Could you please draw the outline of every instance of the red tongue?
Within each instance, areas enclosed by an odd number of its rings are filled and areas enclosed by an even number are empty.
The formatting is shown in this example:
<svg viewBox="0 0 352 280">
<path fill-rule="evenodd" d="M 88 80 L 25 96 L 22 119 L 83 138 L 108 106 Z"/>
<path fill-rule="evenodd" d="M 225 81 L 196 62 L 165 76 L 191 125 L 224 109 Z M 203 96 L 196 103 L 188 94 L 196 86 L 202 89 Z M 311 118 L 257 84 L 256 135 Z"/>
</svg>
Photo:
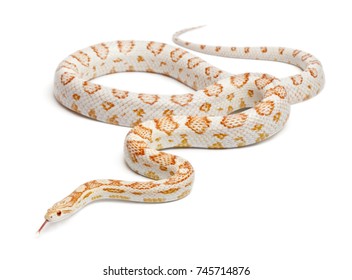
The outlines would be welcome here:
<svg viewBox="0 0 352 280">
<path fill-rule="evenodd" d="M 39 235 L 41 231 L 47 223 L 48 221 L 49 220 L 45 220 L 43 224 L 41 226 L 37 232 Z"/>
</svg>

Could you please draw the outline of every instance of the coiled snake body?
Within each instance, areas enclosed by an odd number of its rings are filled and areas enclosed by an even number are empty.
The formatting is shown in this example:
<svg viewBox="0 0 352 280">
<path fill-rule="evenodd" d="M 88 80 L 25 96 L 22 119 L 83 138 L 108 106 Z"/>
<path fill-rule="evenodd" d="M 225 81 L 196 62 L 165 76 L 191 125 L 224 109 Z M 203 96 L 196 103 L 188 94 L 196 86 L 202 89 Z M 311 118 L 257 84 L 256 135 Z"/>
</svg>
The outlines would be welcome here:
<svg viewBox="0 0 352 280">
<path fill-rule="evenodd" d="M 203 53 L 234 58 L 257 59 L 283 62 L 297 66 L 303 70 L 300 74 L 282 79 L 276 78 L 268 74 L 250 73 L 235 75 L 219 69 L 183 49 L 163 43 L 138 41 L 119 41 L 99 44 L 76 52 L 61 62 L 56 71 L 54 93 L 59 102 L 70 109 L 94 119 L 118 125 L 133 127 L 128 134 L 125 141 L 125 159 L 131 170 L 154 180 L 145 182 L 130 182 L 119 180 L 94 180 L 81 185 L 68 196 L 51 207 L 45 215 L 46 222 L 58 221 L 68 217 L 90 202 L 100 199 L 115 199 L 146 202 L 163 202 L 176 200 L 189 195 L 194 177 L 194 171 L 190 163 L 181 157 L 166 153 L 158 150 L 173 147 L 231 148 L 248 145 L 262 141 L 280 131 L 288 119 L 290 109 L 290 105 L 310 98 L 319 93 L 324 83 L 324 76 L 321 63 L 310 54 L 302 51 L 285 48 L 267 47 L 229 47 L 201 45 L 183 41 L 178 36 L 191 29 L 186 29 L 176 33 L 173 38 L 178 45 Z M 195 92 L 179 95 L 162 95 L 137 93 L 105 87 L 89 81 L 105 74 L 132 71 L 159 73 L 174 78 L 192 88 Z M 231 113 L 244 108 L 251 108 L 236 114 Z"/>
</svg>

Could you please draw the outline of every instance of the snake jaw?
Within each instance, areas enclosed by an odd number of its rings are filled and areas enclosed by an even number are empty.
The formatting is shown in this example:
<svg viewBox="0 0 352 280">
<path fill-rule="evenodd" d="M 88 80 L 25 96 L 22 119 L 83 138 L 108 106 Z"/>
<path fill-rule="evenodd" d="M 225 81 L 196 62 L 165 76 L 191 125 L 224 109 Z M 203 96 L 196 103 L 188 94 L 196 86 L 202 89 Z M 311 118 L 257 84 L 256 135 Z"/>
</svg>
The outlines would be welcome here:
<svg viewBox="0 0 352 280">
<path fill-rule="evenodd" d="M 69 209 L 60 209 L 52 207 L 53 208 L 48 209 L 47 213 L 45 215 L 45 220 L 38 230 L 37 233 L 40 234 L 43 229 L 48 222 L 57 222 L 62 220 L 68 217 L 73 211 Z"/>
<path fill-rule="evenodd" d="M 72 209 L 52 207 L 53 208 L 48 209 L 47 213 L 45 215 L 45 220 L 47 220 L 49 222 L 57 222 L 62 220 L 68 217 L 73 213 Z"/>
<path fill-rule="evenodd" d="M 60 221 L 66 218 L 71 215 L 73 211 L 68 209 L 65 209 L 61 210 L 57 208 L 53 207 L 55 206 L 55 204 L 52 208 L 48 209 L 47 213 L 45 215 L 45 220 L 38 230 L 37 233 L 39 235 L 47 223 L 51 222 L 55 222 Z"/>
</svg>

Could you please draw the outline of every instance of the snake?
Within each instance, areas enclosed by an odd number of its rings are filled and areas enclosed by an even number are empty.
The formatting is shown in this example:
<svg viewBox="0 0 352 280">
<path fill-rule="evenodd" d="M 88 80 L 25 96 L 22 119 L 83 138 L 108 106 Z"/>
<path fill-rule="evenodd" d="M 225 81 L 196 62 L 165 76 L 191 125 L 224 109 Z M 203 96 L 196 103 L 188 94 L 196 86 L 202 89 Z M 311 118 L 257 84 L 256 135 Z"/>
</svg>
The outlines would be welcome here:
<svg viewBox="0 0 352 280">
<path fill-rule="evenodd" d="M 124 152 L 126 164 L 135 172 L 152 180 L 134 182 L 111 179 L 97 179 L 82 184 L 70 194 L 47 210 L 44 222 L 38 232 L 49 222 L 56 222 L 68 218 L 91 202 L 103 199 L 111 199 L 150 203 L 159 203 L 173 201 L 186 197 L 190 193 L 194 180 L 194 169 L 189 161 L 181 157 L 161 151 L 168 148 L 183 148 L 192 147 L 212 149 L 219 149 L 241 147 L 261 142 L 282 130 L 288 119 L 291 105 L 314 97 L 323 89 L 325 79 L 321 62 L 311 54 L 297 49 L 278 47 L 255 47 L 215 46 L 194 43 L 180 39 L 181 34 L 200 27 L 193 27 L 176 32 L 173 36 L 173 42 L 179 46 L 152 41 L 122 40 L 97 44 L 75 52 L 62 61 L 55 72 L 54 95 L 58 102 L 75 112 L 96 120 L 116 125 L 131 127 L 125 139 Z M 143 72 L 160 74 L 177 80 L 192 89 L 190 93 L 169 95 L 142 93 L 108 87 L 92 82 L 96 77 L 122 72 Z M 280 79 L 266 73 L 245 73 L 237 74 L 229 73 L 214 66 L 183 48 L 202 53 L 230 58 L 264 60 L 281 62 L 296 66 L 302 71 L 298 74 Z"/>
</svg>

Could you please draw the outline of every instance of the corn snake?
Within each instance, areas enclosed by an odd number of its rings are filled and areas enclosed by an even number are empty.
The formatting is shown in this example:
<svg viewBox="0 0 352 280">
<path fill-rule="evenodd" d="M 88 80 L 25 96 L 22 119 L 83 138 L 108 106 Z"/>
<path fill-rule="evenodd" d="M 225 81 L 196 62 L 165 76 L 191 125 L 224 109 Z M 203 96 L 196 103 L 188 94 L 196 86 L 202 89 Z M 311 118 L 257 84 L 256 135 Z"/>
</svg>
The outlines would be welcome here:
<svg viewBox="0 0 352 280">
<path fill-rule="evenodd" d="M 235 75 L 224 71 L 213 66 L 183 49 L 163 43 L 138 41 L 120 41 L 98 44 L 74 53 L 60 63 L 55 74 L 54 94 L 57 100 L 63 105 L 76 112 L 97 120 L 113 124 L 132 127 L 125 140 L 125 159 L 129 167 L 137 173 L 154 180 L 145 182 L 130 182 L 119 180 L 94 180 L 81 185 L 68 196 L 51 207 L 45 215 L 45 220 L 51 222 L 59 221 L 70 216 L 90 202 L 100 199 L 114 199 L 145 202 L 163 202 L 181 199 L 190 193 L 194 177 L 194 170 L 188 161 L 180 157 L 163 152 L 158 150 L 173 147 L 231 148 L 260 142 L 280 131 L 288 120 L 290 105 L 311 98 L 320 92 L 324 84 L 324 75 L 321 64 L 313 55 L 302 51 L 287 48 L 265 47 L 235 47 L 213 46 L 182 41 L 179 36 L 192 28 L 176 32 L 173 39 L 176 44 L 195 51 L 233 58 L 258 59 L 283 62 L 294 65 L 302 69 L 300 74 L 281 79 L 262 73 L 247 73 Z M 191 93 L 180 95 L 163 95 L 139 93 L 104 87 L 89 81 L 99 76 L 126 71 L 152 72 L 169 76 L 187 85 L 195 91 Z M 251 108 L 236 114 L 232 113 L 242 108 Z"/>
</svg>

